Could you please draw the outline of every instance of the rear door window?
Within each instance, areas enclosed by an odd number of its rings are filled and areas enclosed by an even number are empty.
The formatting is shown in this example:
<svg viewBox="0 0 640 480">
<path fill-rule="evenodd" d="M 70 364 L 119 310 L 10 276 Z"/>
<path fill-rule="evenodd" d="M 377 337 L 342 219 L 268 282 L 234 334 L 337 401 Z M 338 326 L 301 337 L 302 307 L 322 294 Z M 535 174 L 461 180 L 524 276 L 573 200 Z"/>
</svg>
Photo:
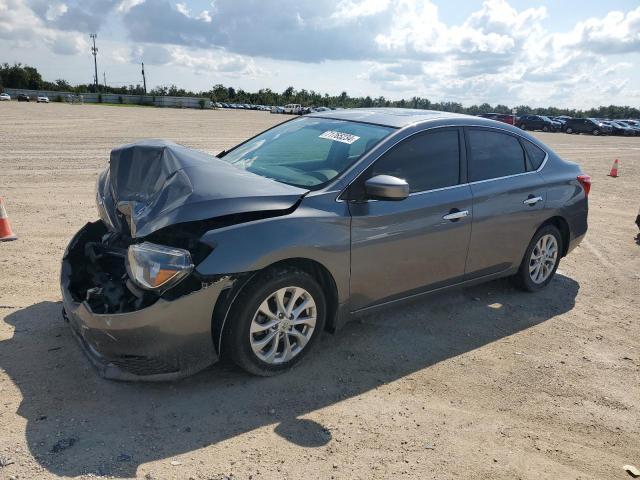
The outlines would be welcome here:
<svg viewBox="0 0 640 480">
<path fill-rule="evenodd" d="M 509 134 L 479 129 L 467 129 L 467 138 L 470 157 L 470 181 L 478 181 L 518 174 L 526 172 L 526 165 L 524 152 L 518 139 Z"/>
</svg>

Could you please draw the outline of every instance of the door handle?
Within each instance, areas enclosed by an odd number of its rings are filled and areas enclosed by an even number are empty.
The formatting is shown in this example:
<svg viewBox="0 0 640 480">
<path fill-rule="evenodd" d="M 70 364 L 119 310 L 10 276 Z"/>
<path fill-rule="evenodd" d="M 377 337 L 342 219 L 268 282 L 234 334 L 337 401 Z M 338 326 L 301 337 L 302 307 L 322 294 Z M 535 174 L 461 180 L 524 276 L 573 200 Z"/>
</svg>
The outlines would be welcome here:
<svg viewBox="0 0 640 480">
<path fill-rule="evenodd" d="M 469 212 L 468 210 L 465 210 L 461 211 L 453 211 L 448 214 L 441 217 L 445 220 L 455 221 L 465 217 L 469 216 Z"/>
<path fill-rule="evenodd" d="M 523 201 L 523 204 L 532 206 L 543 200 L 543 198 L 539 196 L 534 197 L 533 195 L 530 195 L 527 199 Z"/>
</svg>

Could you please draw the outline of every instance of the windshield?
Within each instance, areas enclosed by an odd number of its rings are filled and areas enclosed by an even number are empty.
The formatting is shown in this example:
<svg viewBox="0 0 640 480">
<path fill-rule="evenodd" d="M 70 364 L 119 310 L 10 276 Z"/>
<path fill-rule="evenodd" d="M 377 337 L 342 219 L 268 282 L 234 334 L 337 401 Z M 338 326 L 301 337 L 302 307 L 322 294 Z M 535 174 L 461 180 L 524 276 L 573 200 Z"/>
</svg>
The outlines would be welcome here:
<svg viewBox="0 0 640 480">
<path fill-rule="evenodd" d="M 347 121 L 308 117 L 303 117 L 285 123 L 265 132 L 250 140 L 224 155 L 221 159 L 235 166 L 259 175 L 302 188 L 315 189 L 320 188 L 344 171 L 381 140 L 392 132 L 394 128 Z"/>
</svg>

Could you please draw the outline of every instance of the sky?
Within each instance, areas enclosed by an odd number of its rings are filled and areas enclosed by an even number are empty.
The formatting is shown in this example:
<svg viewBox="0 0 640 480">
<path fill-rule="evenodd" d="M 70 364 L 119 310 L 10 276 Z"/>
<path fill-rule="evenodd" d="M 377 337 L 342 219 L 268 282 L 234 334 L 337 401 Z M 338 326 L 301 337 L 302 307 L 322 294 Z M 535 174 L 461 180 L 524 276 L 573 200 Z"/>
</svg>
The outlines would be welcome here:
<svg viewBox="0 0 640 480">
<path fill-rule="evenodd" d="M 65 79 L 73 83 L 92 83 L 93 69 L 89 33 L 97 33 L 99 81 L 115 86 L 141 83 L 140 61 L 144 61 L 148 87 L 173 84 L 193 91 L 207 90 L 217 83 L 253 91 L 266 87 L 281 92 L 290 86 L 334 94 L 345 91 L 354 96 L 383 96 L 392 100 L 422 96 L 434 101 L 455 101 L 468 105 L 481 103 L 582 108 L 611 104 L 640 106 L 640 3 L 636 0 L 490 0 L 480 1 L 440 0 L 7 0 L 0 0 L 0 62 L 35 65 L 46 80 Z"/>
</svg>

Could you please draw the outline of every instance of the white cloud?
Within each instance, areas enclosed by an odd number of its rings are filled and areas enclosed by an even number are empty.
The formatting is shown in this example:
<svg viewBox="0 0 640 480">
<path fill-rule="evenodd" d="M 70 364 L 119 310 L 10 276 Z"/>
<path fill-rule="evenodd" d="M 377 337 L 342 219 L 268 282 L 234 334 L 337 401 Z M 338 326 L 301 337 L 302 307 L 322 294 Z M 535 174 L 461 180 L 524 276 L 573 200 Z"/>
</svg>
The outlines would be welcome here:
<svg viewBox="0 0 640 480">
<path fill-rule="evenodd" d="M 238 55 L 230 54 L 219 49 L 213 50 L 187 49 L 183 47 L 171 46 L 162 46 L 151 44 L 136 47 L 126 52 L 120 50 L 117 57 L 127 63 L 139 63 L 143 60 L 146 65 L 153 65 L 186 68 L 200 75 L 207 74 L 222 74 L 228 77 L 256 77 L 264 74 L 263 70 L 257 67 L 253 59 Z"/>
<path fill-rule="evenodd" d="M 265 74 L 262 70 L 256 66 L 252 59 L 242 56 L 230 54 L 226 54 L 221 51 L 195 51 L 192 49 L 186 49 L 182 47 L 173 47 L 169 49 L 171 58 L 167 63 L 170 65 L 191 69 L 198 74 L 223 74 L 228 77 L 254 77 Z"/>
<path fill-rule="evenodd" d="M 195 18 L 205 21 L 206 23 L 210 23 L 212 22 L 212 18 L 210 15 L 208 10 L 204 10 Z"/>
<path fill-rule="evenodd" d="M 640 52 L 640 6 L 634 10 L 625 13 L 618 11 L 609 12 L 603 19 L 591 18 L 583 22 L 579 22 L 568 35 L 560 36 L 569 45 L 582 49 L 604 54 L 614 54 L 634 52 Z"/>
<path fill-rule="evenodd" d="M 115 10 L 119 13 L 126 13 L 132 8 L 143 3 L 144 3 L 145 0 L 121 0 L 117 6 Z"/>
<path fill-rule="evenodd" d="M 191 11 L 185 3 L 176 3 L 176 10 L 186 17 L 192 19 L 205 21 L 203 22 L 207 23 L 211 23 L 212 19 L 210 15 L 208 10 L 204 10 L 196 16 L 191 15 Z"/>
<path fill-rule="evenodd" d="M 88 51 L 88 43 L 83 37 L 77 34 L 64 32 L 66 33 L 61 33 L 48 37 L 46 41 L 50 46 L 53 53 L 61 55 L 74 55 L 84 51 Z"/>
<path fill-rule="evenodd" d="M 0 50 L 9 51 L 16 49 L 40 48 L 44 43 L 53 53 L 61 55 L 75 55 L 89 47 L 83 36 L 77 33 L 61 31 L 47 27 L 39 17 L 21 0 L 1 0 L 0 5 Z M 66 12 L 67 8 L 65 4 L 59 3 L 50 6 L 46 14 L 56 18 Z"/>
<path fill-rule="evenodd" d="M 53 3 L 49 5 L 49 6 L 46 12 L 46 19 L 49 21 L 55 21 L 59 17 L 65 13 L 68 9 L 67 5 L 63 3 Z"/>
<path fill-rule="evenodd" d="M 389 6 L 390 0 L 341 0 L 336 7 L 336 11 L 331 14 L 330 19 L 336 23 L 347 23 L 358 19 L 364 17 L 372 16 L 387 10 Z"/>
<path fill-rule="evenodd" d="M 179 12 L 188 17 L 190 17 L 190 11 L 185 3 L 177 3 L 176 6 L 176 8 Z"/>
</svg>

